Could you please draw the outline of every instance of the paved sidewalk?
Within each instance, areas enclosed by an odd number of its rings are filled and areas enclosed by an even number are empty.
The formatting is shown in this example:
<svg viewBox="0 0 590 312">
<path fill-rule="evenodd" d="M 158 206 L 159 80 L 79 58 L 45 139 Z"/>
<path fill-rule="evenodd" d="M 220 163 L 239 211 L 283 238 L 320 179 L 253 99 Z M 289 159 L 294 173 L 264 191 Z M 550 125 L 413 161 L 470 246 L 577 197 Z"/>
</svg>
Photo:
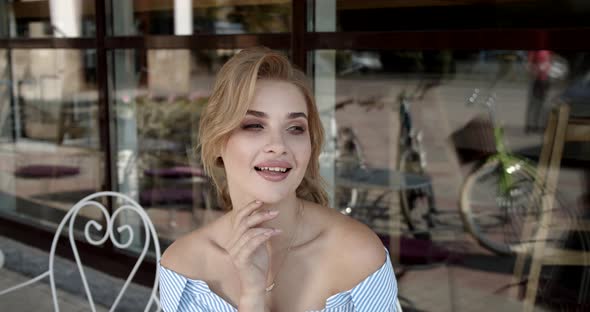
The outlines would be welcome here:
<svg viewBox="0 0 590 312">
<path fill-rule="evenodd" d="M 50 287 L 46 281 L 40 281 L 36 283 L 17 290 L 13 292 L 0 297 L 0 306 L 2 311 L 14 311 L 25 312 L 32 311 L 53 311 L 53 305 Z M 83 298 L 79 297 L 58 289 L 57 293 L 60 311 L 67 312 L 75 312 L 90 311 L 89 303 Z M 30 278 L 6 269 L 0 269 L 0 290 L 4 290 L 15 285 L 29 280 Z M 96 305 L 96 311 L 108 311 L 108 309 L 100 305 Z"/>
<path fill-rule="evenodd" d="M 16 241 L 0 236 L 0 246 L 5 256 L 4 268 L 0 268 L 0 290 L 4 290 L 24 282 L 47 271 L 49 259 L 47 252 L 28 246 Z M 75 263 L 67 259 L 55 256 L 54 271 L 60 311 L 91 311 L 78 270 Z M 40 281 L 0 297 L 0 311 L 53 311 L 52 295 L 48 277 Z M 124 283 L 123 280 L 85 266 L 85 272 L 89 287 L 98 311 L 109 311 L 103 306 L 110 306 L 118 295 Z M 151 294 L 152 289 L 138 284 L 131 283 L 122 298 L 116 310 L 121 312 L 130 311 L 143 311 Z M 156 305 L 152 304 L 150 311 L 156 311 Z"/>
<path fill-rule="evenodd" d="M 497 274 L 484 272 L 453 266 L 442 266 L 426 270 L 411 270 L 398 281 L 400 300 L 405 312 L 425 311 L 450 312 L 468 312 L 472 311 L 483 312 L 491 311 L 519 312 L 524 310 L 523 302 L 513 297 L 511 293 L 514 289 L 508 289 L 495 294 L 493 288 L 499 289 L 497 285 L 506 283 L 510 281 L 509 277 Z M 540 307 L 535 307 L 535 311 L 546 311 Z"/>
</svg>

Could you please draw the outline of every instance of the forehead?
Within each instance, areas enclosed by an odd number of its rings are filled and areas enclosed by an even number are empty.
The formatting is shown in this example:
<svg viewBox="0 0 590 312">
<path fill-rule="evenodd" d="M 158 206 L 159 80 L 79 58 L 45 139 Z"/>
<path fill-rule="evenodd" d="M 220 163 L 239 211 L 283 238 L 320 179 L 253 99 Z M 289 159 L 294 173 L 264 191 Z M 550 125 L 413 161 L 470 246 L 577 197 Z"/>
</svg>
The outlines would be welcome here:
<svg viewBox="0 0 590 312">
<path fill-rule="evenodd" d="M 278 114 L 279 115 L 285 115 L 292 112 L 301 112 L 308 113 L 307 107 L 304 95 L 298 87 L 291 83 L 283 81 L 269 80 L 259 80 L 256 84 L 255 94 L 253 99 L 249 106 L 249 109 L 265 112 L 270 115 Z"/>
</svg>

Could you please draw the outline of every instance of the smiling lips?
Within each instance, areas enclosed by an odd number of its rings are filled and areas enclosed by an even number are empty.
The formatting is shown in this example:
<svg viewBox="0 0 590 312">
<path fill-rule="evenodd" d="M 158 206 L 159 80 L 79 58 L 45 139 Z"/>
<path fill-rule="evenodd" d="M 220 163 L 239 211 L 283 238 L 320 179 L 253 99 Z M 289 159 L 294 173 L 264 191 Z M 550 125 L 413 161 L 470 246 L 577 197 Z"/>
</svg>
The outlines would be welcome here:
<svg viewBox="0 0 590 312">
<path fill-rule="evenodd" d="M 280 161 L 268 161 L 259 164 L 254 167 L 256 172 L 262 177 L 267 180 L 272 182 L 276 182 L 284 180 L 288 176 L 290 171 L 292 167 L 288 162 Z"/>
</svg>

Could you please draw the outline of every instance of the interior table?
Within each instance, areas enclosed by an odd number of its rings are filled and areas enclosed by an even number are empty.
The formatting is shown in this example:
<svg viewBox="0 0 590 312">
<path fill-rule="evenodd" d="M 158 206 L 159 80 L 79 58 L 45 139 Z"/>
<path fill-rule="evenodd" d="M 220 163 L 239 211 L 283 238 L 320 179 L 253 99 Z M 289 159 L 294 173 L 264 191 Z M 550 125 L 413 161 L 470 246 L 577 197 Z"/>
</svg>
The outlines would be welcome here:
<svg viewBox="0 0 590 312">
<path fill-rule="evenodd" d="M 412 189 L 418 189 L 428 187 L 431 183 L 431 179 L 427 176 L 381 168 L 349 168 L 341 170 L 337 170 L 336 175 L 336 185 L 350 188 L 373 189 L 378 189 L 388 191 L 396 191 Z"/>
<path fill-rule="evenodd" d="M 377 191 L 379 195 L 375 197 L 379 198 L 388 193 L 416 189 L 424 189 L 429 192 L 432 186 L 430 177 L 422 175 L 402 172 L 384 168 L 374 168 L 351 167 L 344 169 L 340 168 L 336 173 L 336 187 L 340 187 L 349 188 L 351 197 L 349 201 L 349 206 L 345 207 L 343 212 L 342 207 L 338 207 L 344 214 L 359 215 L 360 221 L 367 224 L 378 234 L 385 237 L 389 237 L 389 250 L 396 261 L 399 254 L 400 243 L 398 239 L 392 239 L 400 236 L 395 229 L 401 228 L 395 225 L 401 220 L 395 220 L 390 217 L 396 214 L 392 210 L 394 206 L 377 204 L 375 200 L 371 202 L 367 202 L 367 193 L 370 191 Z"/>
</svg>

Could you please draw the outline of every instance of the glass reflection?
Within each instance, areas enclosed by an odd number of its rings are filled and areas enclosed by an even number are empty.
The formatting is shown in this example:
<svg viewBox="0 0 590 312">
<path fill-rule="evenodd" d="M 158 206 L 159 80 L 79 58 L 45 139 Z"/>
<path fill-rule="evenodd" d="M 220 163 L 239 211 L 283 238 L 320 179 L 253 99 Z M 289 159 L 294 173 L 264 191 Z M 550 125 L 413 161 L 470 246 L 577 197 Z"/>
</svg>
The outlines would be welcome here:
<svg viewBox="0 0 590 312">
<path fill-rule="evenodd" d="M 331 161 L 335 168 L 334 207 L 370 226 L 395 253 L 400 295 L 407 300 L 403 305 L 418 310 L 472 310 L 474 302 L 488 302 L 496 308 L 500 302 L 505 310 L 519 311 L 536 296 L 536 306 L 541 309 L 578 308 L 588 296 L 587 283 L 590 228 L 582 226 L 590 208 L 588 197 L 589 142 L 567 143 L 556 161 L 560 161 L 553 186 L 546 172 L 548 164 L 541 156 L 542 151 L 554 149 L 560 141 L 549 139 L 557 134 L 551 131 L 551 113 L 567 104 L 571 107 L 569 118 L 590 125 L 587 96 L 590 91 L 588 53 L 565 51 L 316 51 L 316 96 L 320 102 L 332 98 L 333 116 L 327 119 L 329 139 L 335 142 L 335 150 L 324 155 L 329 166 Z M 535 276 L 521 265 L 534 250 L 564 250 L 577 253 L 578 268 L 563 266 L 573 262 L 574 256 L 563 255 L 552 259 L 557 266 L 551 266 L 544 262 L 532 262 L 542 267 L 542 275 Z M 433 289 L 453 289 L 448 293 L 425 297 L 424 285 L 432 285 Z M 317 80 L 329 86 L 331 78 L 335 87 L 334 94 L 317 89 Z M 519 287 L 532 288 L 533 296 L 518 295 Z M 474 278 L 485 279 L 486 283 L 470 283 Z M 561 295 L 568 296 L 568 300 L 554 300 Z M 560 224 L 546 223 L 548 217 Z M 331 71 L 322 67 L 333 63 Z M 527 280 L 540 282 L 536 287 Z"/>
<path fill-rule="evenodd" d="M 20 50 L 3 50 L 0 59 L 1 80 L 0 91 L 0 123 L 2 131 L 0 144 L 1 162 L 0 213 L 36 224 L 52 227 L 56 225 L 75 202 L 86 195 L 100 190 L 102 185 L 102 155 L 99 148 L 99 133 L 96 84 L 86 76 L 84 56 L 87 51 L 75 50 L 54 50 L 46 49 Z M 86 218 L 101 220 L 98 215 L 82 211 L 81 215 Z"/>
<path fill-rule="evenodd" d="M 586 27 L 590 25 L 590 5 L 587 1 L 569 0 L 560 1 L 540 0 L 481 1 L 477 0 L 457 1 L 429 1 L 425 0 L 405 1 L 372 1 L 341 0 L 337 1 L 309 1 L 315 5 L 316 16 L 320 17 L 316 24 L 317 28 L 310 31 L 381 31 L 466 29 L 503 28 L 540 28 L 563 27 Z M 322 30 L 321 19 L 336 14 L 337 27 L 330 30 Z M 327 5 L 332 13 L 326 14 Z"/>
<path fill-rule="evenodd" d="M 1 0 L 0 5 L 0 37 L 18 37 L 31 38 L 54 37 L 70 38 L 95 36 L 95 0 L 47 0 L 15 1 Z"/>
<path fill-rule="evenodd" d="M 213 34 L 268 33 L 274 33 L 289 32 L 291 23 L 291 0 L 223 1 L 224 2 L 212 1 L 171 0 L 154 2 L 137 0 L 110 1 L 110 10 L 113 20 L 113 27 L 111 33 L 116 36 L 124 36 L 144 34 L 163 35 L 187 35 L 200 33 Z"/>
</svg>

